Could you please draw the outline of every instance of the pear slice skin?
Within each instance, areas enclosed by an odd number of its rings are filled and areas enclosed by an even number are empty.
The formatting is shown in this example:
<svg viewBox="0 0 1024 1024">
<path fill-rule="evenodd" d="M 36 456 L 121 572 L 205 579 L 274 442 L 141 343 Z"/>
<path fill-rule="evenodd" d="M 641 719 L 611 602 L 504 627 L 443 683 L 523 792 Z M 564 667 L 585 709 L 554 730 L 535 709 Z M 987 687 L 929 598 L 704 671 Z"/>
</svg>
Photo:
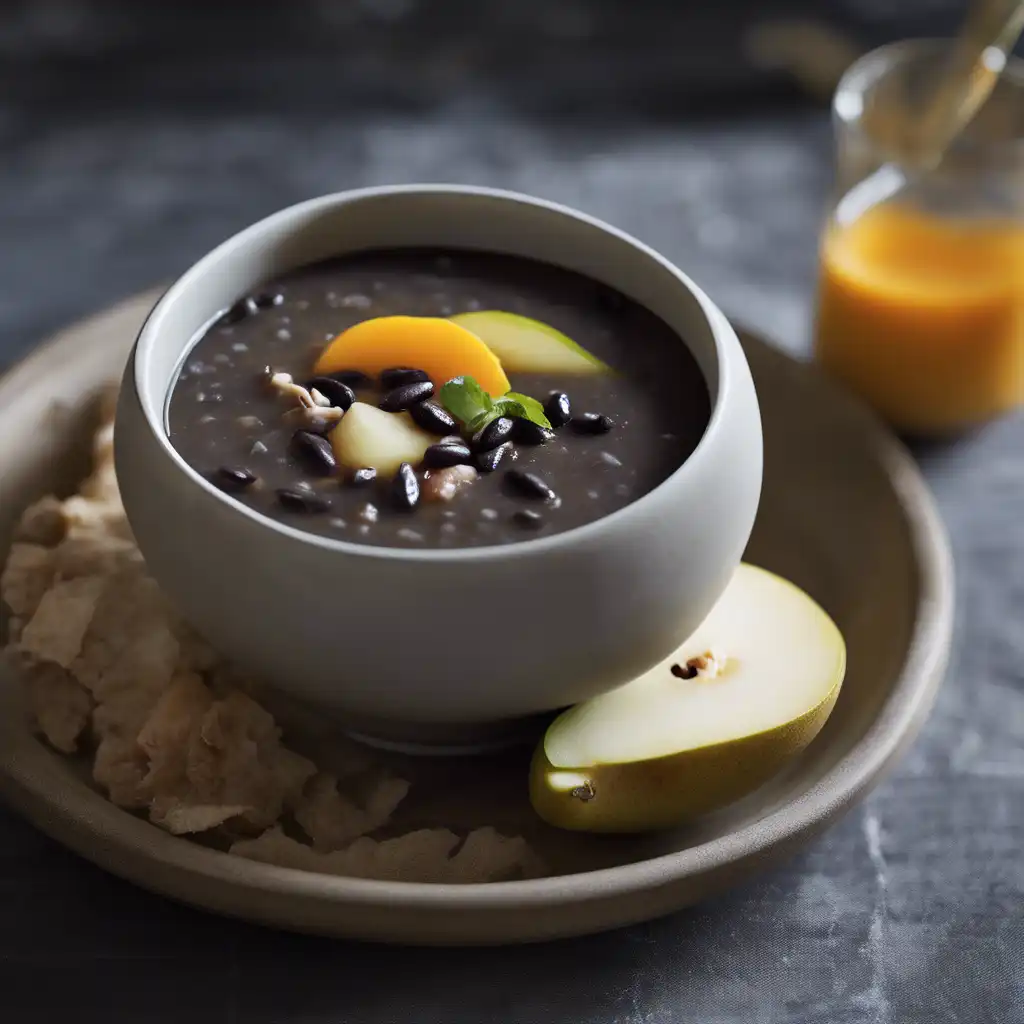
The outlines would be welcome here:
<svg viewBox="0 0 1024 1024">
<path fill-rule="evenodd" d="M 611 368 L 591 354 L 562 332 L 543 322 L 509 312 L 497 310 L 485 310 L 455 314 L 450 320 L 472 332 L 493 352 L 506 372 L 586 374 L 611 373 Z"/>
<path fill-rule="evenodd" d="M 845 642 L 833 621 L 807 594 L 783 578 L 745 563 L 740 565 L 725 591 L 700 627 L 673 655 L 625 686 L 563 712 L 549 727 L 534 755 L 530 776 L 530 800 L 537 814 L 549 824 L 568 830 L 607 833 L 634 833 L 670 828 L 726 806 L 760 787 L 807 747 L 825 724 L 838 698 L 846 668 Z M 721 671 L 687 680 L 675 677 L 670 669 L 710 650 L 720 658 Z M 805 653 L 785 656 L 803 643 Z M 672 734 L 679 733 L 674 751 Z"/>
</svg>

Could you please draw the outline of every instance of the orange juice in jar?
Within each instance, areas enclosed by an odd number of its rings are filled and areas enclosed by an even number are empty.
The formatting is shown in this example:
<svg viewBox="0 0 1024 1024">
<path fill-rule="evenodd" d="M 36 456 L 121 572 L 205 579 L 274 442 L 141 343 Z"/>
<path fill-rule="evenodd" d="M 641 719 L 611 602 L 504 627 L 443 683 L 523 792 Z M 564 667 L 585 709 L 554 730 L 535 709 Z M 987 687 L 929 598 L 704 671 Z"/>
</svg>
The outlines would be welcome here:
<svg viewBox="0 0 1024 1024">
<path fill-rule="evenodd" d="M 858 62 L 842 80 L 835 102 L 841 195 L 823 235 L 815 340 L 815 356 L 826 370 L 864 398 L 896 428 L 912 434 L 944 435 L 987 421 L 1024 403 L 1024 69 L 1011 63 L 983 110 L 934 171 L 923 173 L 902 170 L 889 143 L 912 107 L 914 91 L 928 83 L 927 69 L 942 56 L 937 44 L 910 43 L 884 48 Z"/>
</svg>

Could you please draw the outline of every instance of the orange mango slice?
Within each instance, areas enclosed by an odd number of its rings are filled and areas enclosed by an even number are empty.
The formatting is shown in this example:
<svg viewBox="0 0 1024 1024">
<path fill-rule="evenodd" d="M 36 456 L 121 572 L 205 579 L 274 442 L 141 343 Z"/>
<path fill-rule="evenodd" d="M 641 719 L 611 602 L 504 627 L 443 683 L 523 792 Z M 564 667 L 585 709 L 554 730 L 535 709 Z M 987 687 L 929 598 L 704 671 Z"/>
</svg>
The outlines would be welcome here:
<svg viewBox="0 0 1024 1024">
<path fill-rule="evenodd" d="M 329 374 L 349 369 L 375 376 L 385 369 L 400 366 L 423 369 L 437 387 L 457 376 L 471 376 L 494 398 L 510 391 L 510 383 L 497 357 L 473 332 L 447 319 L 395 315 L 366 320 L 344 331 L 329 342 L 314 367 L 314 374 Z"/>
</svg>

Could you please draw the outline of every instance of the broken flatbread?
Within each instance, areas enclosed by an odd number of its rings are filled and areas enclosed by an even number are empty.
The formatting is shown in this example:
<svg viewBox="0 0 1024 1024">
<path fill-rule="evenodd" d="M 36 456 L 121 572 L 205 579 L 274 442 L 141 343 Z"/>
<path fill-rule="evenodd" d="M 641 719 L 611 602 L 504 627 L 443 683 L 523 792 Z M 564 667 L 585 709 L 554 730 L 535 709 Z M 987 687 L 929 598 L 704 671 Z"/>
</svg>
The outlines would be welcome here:
<svg viewBox="0 0 1024 1024">
<path fill-rule="evenodd" d="M 44 662 L 51 662 L 68 669 L 80 654 L 85 636 L 107 581 L 94 576 L 56 582 L 43 596 L 36 610 L 22 632 L 19 642 L 21 652 Z"/>
<path fill-rule="evenodd" d="M 38 727 L 50 744 L 63 753 L 72 754 L 77 751 L 79 739 L 88 727 L 94 703 L 88 691 L 78 684 L 66 669 L 53 662 L 40 662 L 24 667 L 30 707 Z"/>
<path fill-rule="evenodd" d="M 50 549 L 35 543 L 15 543 L 10 549 L 3 572 L 0 576 L 0 595 L 13 614 L 23 618 L 32 616 L 52 584 L 54 575 L 54 556 Z"/>
<path fill-rule="evenodd" d="M 522 838 L 508 839 L 490 828 L 477 829 L 462 840 L 455 833 L 443 828 L 421 829 L 388 839 L 358 838 L 344 849 L 328 853 L 318 852 L 287 836 L 277 825 L 255 839 L 238 841 L 231 846 L 231 853 L 265 863 L 334 875 L 408 882 L 472 884 L 533 876 L 543 867 Z"/>
</svg>

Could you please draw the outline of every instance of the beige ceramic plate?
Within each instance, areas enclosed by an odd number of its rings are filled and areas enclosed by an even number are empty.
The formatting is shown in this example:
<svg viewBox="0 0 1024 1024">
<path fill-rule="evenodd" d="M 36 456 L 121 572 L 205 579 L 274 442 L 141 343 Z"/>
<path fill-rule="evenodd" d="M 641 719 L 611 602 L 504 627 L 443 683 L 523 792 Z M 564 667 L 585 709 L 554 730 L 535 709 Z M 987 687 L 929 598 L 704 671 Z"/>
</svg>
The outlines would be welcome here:
<svg viewBox="0 0 1024 1024">
<path fill-rule="evenodd" d="M 8 801 L 50 835 L 99 865 L 146 888 L 210 910 L 291 929 L 367 939 L 431 944 L 520 942 L 587 933 L 660 915 L 698 901 L 787 854 L 861 798 L 911 740 L 930 708 L 946 662 L 952 619 L 952 568 L 948 545 L 927 490 L 909 458 L 860 407 L 828 387 L 813 371 L 752 338 L 745 341 L 763 407 L 766 452 L 764 497 L 747 559 L 789 577 L 822 602 L 845 634 L 849 649 L 848 679 L 831 720 L 806 754 L 784 775 L 741 803 L 688 829 L 648 838 L 585 838 L 551 831 L 533 819 L 525 799 L 527 751 L 486 760 L 404 762 L 414 784 L 407 824 L 425 822 L 460 827 L 486 823 L 527 834 L 560 873 L 549 879 L 464 887 L 374 882 L 292 871 L 245 861 L 170 835 L 106 802 L 83 781 L 81 771 L 43 746 L 28 730 L 16 679 L 0 675 L 0 785 Z M 17 513 L 31 498 L 56 487 L 69 488 L 84 469 L 90 398 L 102 384 L 118 376 L 133 336 L 156 297 L 150 293 L 64 332 L 0 381 L 0 543 L 4 547 Z"/>
</svg>

